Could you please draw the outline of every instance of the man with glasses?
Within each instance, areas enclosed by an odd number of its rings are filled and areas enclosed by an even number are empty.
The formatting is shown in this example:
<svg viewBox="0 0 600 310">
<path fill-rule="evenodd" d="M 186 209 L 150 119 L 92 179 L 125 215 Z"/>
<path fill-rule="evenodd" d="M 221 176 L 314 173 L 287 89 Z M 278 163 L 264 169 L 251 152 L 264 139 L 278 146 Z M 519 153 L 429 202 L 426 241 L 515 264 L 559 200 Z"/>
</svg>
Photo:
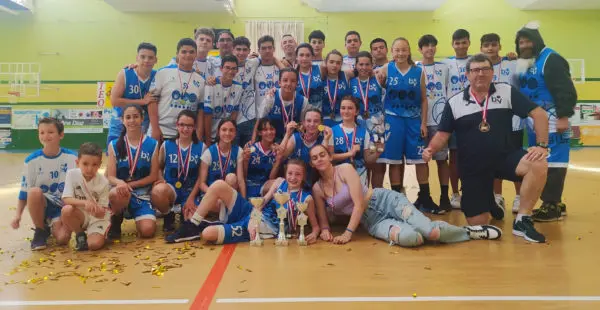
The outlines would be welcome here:
<svg viewBox="0 0 600 310">
<path fill-rule="evenodd" d="M 449 99 L 446 105 L 436 134 L 423 152 L 423 159 L 427 161 L 446 144 L 452 132 L 456 131 L 459 152 L 461 157 L 458 167 L 463 187 L 461 206 L 469 225 L 484 225 L 489 223 L 491 211 L 496 207 L 493 190 L 494 177 L 515 181 L 522 180 L 521 203 L 513 225 L 513 234 L 524 238 L 530 242 L 545 242 L 545 236 L 535 230 L 530 214 L 544 186 L 547 171 L 548 139 L 548 121 L 545 111 L 532 102 L 515 88 L 507 84 L 493 84 L 493 65 L 490 59 L 482 54 L 477 54 L 466 61 L 466 74 L 470 84 L 462 91 Z M 515 149 L 510 142 L 513 114 L 522 117 L 530 117 L 534 120 L 536 145 L 527 150 Z"/>
<path fill-rule="evenodd" d="M 233 45 L 234 35 L 229 31 L 225 30 L 220 32 L 217 37 L 217 47 L 219 50 L 219 56 L 209 57 L 209 59 L 212 63 L 215 69 L 215 77 L 220 77 L 221 75 L 220 69 L 221 65 L 221 58 L 227 55 L 232 55 L 233 51 Z"/>
</svg>

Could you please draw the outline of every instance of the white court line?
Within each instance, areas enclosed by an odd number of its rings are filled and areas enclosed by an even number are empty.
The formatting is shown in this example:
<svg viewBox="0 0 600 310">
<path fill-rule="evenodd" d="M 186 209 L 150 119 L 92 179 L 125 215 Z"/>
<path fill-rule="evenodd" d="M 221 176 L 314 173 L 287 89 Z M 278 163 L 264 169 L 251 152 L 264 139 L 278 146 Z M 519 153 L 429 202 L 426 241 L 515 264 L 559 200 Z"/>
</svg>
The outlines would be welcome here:
<svg viewBox="0 0 600 310">
<path fill-rule="evenodd" d="M 217 299 L 215 303 L 292 303 L 325 302 L 415 302 L 430 302 L 453 301 L 579 301 L 583 302 L 585 301 L 600 302 L 600 296 L 430 296 L 426 297 L 315 297 L 293 298 L 225 298 Z"/>
<path fill-rule="evenodd" d="M 600 173 L 600 168 L 595 167 L 591 167 L 581 166 L 573 164 L 569 164 L 567 168 L 571 169 L 588 172 Z"/>
<path fill-rule="evenodd" d="M 36 301 L 0 301 L 0 307 L 23 306 L 54 306 L 59 305 L 63 306 L 72 305 L 135 305 L 158 304 L 187 304 L 190 299 L 152 299 L 148 300 L 58 300 Z"/>
</svg>

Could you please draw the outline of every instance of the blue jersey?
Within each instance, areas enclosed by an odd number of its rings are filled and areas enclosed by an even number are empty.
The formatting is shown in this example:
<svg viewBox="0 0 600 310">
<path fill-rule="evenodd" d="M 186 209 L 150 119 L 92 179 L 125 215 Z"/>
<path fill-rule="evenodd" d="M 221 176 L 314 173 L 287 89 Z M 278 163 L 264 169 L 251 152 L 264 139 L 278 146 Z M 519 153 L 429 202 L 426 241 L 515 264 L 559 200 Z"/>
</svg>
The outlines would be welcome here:
<svg viewBox="0 0 600 310">
<path fill-rule="evenodd" d="M 357 153 L 354 159 L 354 163 L 358 170 L 358 168 L 364 167 L 364 162 L 363 151 L 365 142 L 366 132 L 366 128 L 363 126 L 358 126 L 349 133 L 346 132 L 342 126 L 342 124 L 332 127 L 334 146 L 334 153 L 339 154 L 345 153 L 351 150 L 353 144 L 359 144 L 361 151 Z M 340 163 L 351 163 L 350 159 L 346 159 Z M 356 135 L 354 135 L 354 130 L 356 130 Z"/>
<path fill-rule="evenodd" d="M 178 146 L 176 142 L 172 140 L 166 140 L 163 144 L 165 154 L 164 161 L 163 177 L 166 182 L 174 186 L 177 191 L 184 192 L 188 194 L 191 192 L 198 178 L 199 172 L 200 158 L 204 148 L 203 142 L 193 143 L 189 147 L 180 149 L 182 158 L 179 158 L 178 150 Z M 187 169 L 183 170 L 186 164 L 186 159 L 189 152 L 189 163 Z M 177 189 L 175 185 L 178 181 L 182 184 L 181 188 Z"/>
<path fill-rule="evenodd" d="M 293 191 L 289 192 L 290 195 L 290 201 L 286 203 L 282 206 L 289 212 L 285 221 L 285 229 L 288 234 L 290 231 L 290 224 L 297 218 L 298 210 L 295 205 L 297 202 L 306 202 L 309 197 L 311 197 L 310 191 L 304 190 L 297 191 Z M 263 210 L 263 219 L 267 225 L 273 229 L 277 234 L 279 227 L 279 220 L 277 216 L 277 209 L 281 206 L 273 199 L 266 204 Z M 279 186 L 276 192 L 288 192 L 288 182 L 285 179 Z M 291 200 L 291 209 L 290 206 L 290 202 Z"/>
<path fill-rule="evenodd" d="M 247 190 L 247 197 L 257 197 L 261 196 L 260 190 L 264 183 L 269 180 L 269 176 L 270 174 L 276 159 L 275 153 L 270 150 L 262 150 L 260 142 L 257 142 L 253 144 L 255 151 L 251 153 L 248 165 L 246 178 Z"/>
<path fill-rule="evenodd" d="M 208 164 L 208 171 L 206 183 L 209 186 L 217 180 L 223 180 L 226 175 L 230 173 L 236 173 L 237 169 L 238 158 L 238 154 L 241 154 L 241 149 L 237 146 L 232 146 L 229 156 L 229 162 L 227 156 L 222 156 L 222 154 L 218 154 L 217 143 L 210 146 L 206 152 L 209 152 L 210 156 L 210 163 L 204 163 Z"/>
<path fill-rule="evenodd" d="M 123 98 L 133 100 L 143 99 L 148 92 L 156 74 L 156 70 L 152 70 L 149 77 L 145 80 L 141 80 L 134 69 L 123 69 L 125 81 Z M 123 112 L 123 107 L 113 107 L 109 129 L 114 135 L 118 136 L 122 129 L 122 122 L 121 120 Z M 144 111 L 144 117 L 143 124 L 146 126 L 143 128 L 147 128 L 149 123 L 148 108 L 145 104 L 142 108 Z"/>
<path fill-rule="evenodd" d="M 143 136 L 143 140 L 140 146 L 135 147 L 130 146 L 131 161 L 133 162 L 137 156 L 138 159 L 133 173 L 130 177 L 130 171 L 129 156 L 126 152 L 124 157 L 120 157 L 117 151 L 117 147 L 116 147 L 118 140 L 113 140 L 111 143 L 111 147 L 115 155 L 116 161 L 116 177 L 121 180 L 127 181 L 127 182 L 139 180 L 149 176 L 151 173 L 151 162 L 158 145 L 156 140 L 148 136 Z M 149 193 L 151 186 L 150 184 L 143 187 L 134 189 L 134 194 L 137 198 L 144 199 L 149 199 Z M 139 156 L 137 155 L 138 151 L 140 152 Z"/>
<path fill-rule="evenodd" d="M 421 88 L 422 68 L 415 66 L 411 66 L 406 74 L 401 73 L 393 61 L 388 64 L 387 70 L 386 93 L 384 101 L 384 106 L 386 114 L 409 118 L 418 118 L 421 114 Z"/>
<path fill-rule="evenodd" d="M 49 157 L 44 154 L 42 148 L 32 153 L 25 159 L 23 175 L 21 181 L 21 187 L 18 198 L 20 200 L 27 200 L 27 193 L 32 188 L 40 188 L 46 198 L 52 201 L 58 205 L 62 205 L 61 199 L 65 184 L 67 170 L 76 168 L 77 153 L 67 149 L 61 148 L 57 156 Z"/>
<path fill-rule="evenodd" d="M 332 105 L 331 100 L 335 100 L 334 107 L 334 120 L 340 122 L 341 122 L 341 118 L 340 111 L 342 98 L 347 95 L 351 95 L 351 90 L 346 75 L 344 71 L 340 71 L 337 80 L 331 80 L 327 78 L 324 84 L 326 85 L 322 101 L 323 103 L 322 107 L 323 117 L 326 119 L 331 119 Z M 337 96 L 334 90 L 336 86 L 337 81 Z"/>
<path fill-rule="evenodd" d="M 320 133 L 316 140 L 310 145 L 305 144 L 301 134 L 298 132 L 294 132 L 293 137 L 295 142 L 295 146 L 293 151 L 290 155 L 290 159 L 299 159 L 306 163 L 310 163 L 310 157 L 309 153 L 311 148 L 314 146 L 322 143 L 325 137 Z M 308 169 L 308 165 L 306 171 L 305 184 L 308 188 L 312 187 L 312 173 L 313 169 Z"/>
<path fill-rule="evenodd" d="M 303 97 L 307 97 L 310 105 L 320 110 L 322 107 L 324 92 L 324 87 L 325 83 L 322 81 L 320 67 L 316 65 L 313 65 L 310 72 L 310 80 L 309 78 L 309 74 L 300 73 L 298 82 L 296 90 L 298 95 L 302 95 Z M 306 89 L 305 91 L 303 88 L 303 84 Z"/>
<path fill-rule="evenodd" d="M 360 112 L 359 117 L 363 117 L 365 110 L 365 103 L 362 96 L 366 96 L 368 103 L 368 109 L 369 115 L 378 115 L 383 114 L 384 110 L 383 99 L 383 89 L 374 75 L 367 80 L 361 82 L 358 77 L 353 78 L 350 82 L 352 92 L 352 96 L 359 99 L 360 103 Z"/>
<path fill-rule="evenodd" d="M 284 105 L 279 94 L 280 90 L 281 89 L 277 89 L 274 95 L 274 104 L 266 116 L 271 120 L 273 125 L 276 130 L 276 135 L 277 139 L 281 140 L 285 133 L 285 125 L 284 123 L 285 117 L 282 113 L 282 108 L 284 108 L 286 114 L 289 119 L 286 121 L 294 121 L 300 123 L 302 111 L 304 107 L 304 98 L 301 94 L 296 94 L 293 104 L 286 107 Z"/>
</svg>

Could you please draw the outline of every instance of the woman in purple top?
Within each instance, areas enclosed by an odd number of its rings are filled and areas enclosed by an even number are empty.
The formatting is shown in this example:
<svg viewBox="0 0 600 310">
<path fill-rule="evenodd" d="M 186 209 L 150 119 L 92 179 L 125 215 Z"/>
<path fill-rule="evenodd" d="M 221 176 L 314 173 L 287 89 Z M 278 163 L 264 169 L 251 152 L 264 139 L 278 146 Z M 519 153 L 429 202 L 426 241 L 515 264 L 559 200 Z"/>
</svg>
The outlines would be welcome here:
<svg viewBox="0 0 600 310">
<path fill-rule="evenodd" d="M 471 239 L 499 239 L 502 233 L 500 229 L 494 226 L 488 225 L 457 227 L 442 221 L 432 221 L 415 208 L 405 195 L 394 191 L 382 188 L 370 189 L 360 184 L 360 179 L 355 169 L 350 164 L 332 165 L 332 157 L 329 151 L 323 145 L 316 145 L 310 151 L 310 158 L 311 166 L 319 172 L 314 174 L 319 180 L 313 184 L 313 197 L 316 205 L 321 231 L 320 238 L 326 241 L 332 241 L 336 244 L 344 244 L 350 241 L 360 222 L 371 236 L 405 247 L 413 247 L 421 245 L 427 240 L 448 243 L 467 241 Z M 329 220 L 335 217 L 349 217 L 349 221 L 343 234 L 333 238 L 329 228 Z"/>
</svg>

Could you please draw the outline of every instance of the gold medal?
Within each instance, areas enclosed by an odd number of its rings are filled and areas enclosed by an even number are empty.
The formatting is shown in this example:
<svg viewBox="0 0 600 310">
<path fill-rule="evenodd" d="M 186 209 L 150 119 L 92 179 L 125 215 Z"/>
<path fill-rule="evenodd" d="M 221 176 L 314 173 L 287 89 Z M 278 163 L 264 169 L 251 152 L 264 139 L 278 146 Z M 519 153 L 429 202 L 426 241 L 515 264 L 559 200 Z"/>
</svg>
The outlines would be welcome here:
<svg viewBox="0 0 600 310">
<path fill-rule="evenodd" d="M 366 109 L 363 114 L 363 119 L 365 119 L 365 120 L 369 118 L 370 116 L 370 114 L 369 113 Z"/>
<path fill-rule="evenodd" d="M 179 181 L 178 180 L 175 184 L 175 186 L 178 190 L 179 189 L 182 187 L 182 183 Z"/>
<path fill-rule="evenodd" d="M 484 132 L 488 132 L 490 131 L 490 127 L 489 123 L 485 122 L 487 121 L 482 121 L 479 126 L 479 129 L 480 131 L 486 133 Z"/>
<path fill-rule="evenodd" d="M 324 131 L 325 127 L 324 125 L 318 125 L 318 131 L 320 132 Z"/>
</svg>

